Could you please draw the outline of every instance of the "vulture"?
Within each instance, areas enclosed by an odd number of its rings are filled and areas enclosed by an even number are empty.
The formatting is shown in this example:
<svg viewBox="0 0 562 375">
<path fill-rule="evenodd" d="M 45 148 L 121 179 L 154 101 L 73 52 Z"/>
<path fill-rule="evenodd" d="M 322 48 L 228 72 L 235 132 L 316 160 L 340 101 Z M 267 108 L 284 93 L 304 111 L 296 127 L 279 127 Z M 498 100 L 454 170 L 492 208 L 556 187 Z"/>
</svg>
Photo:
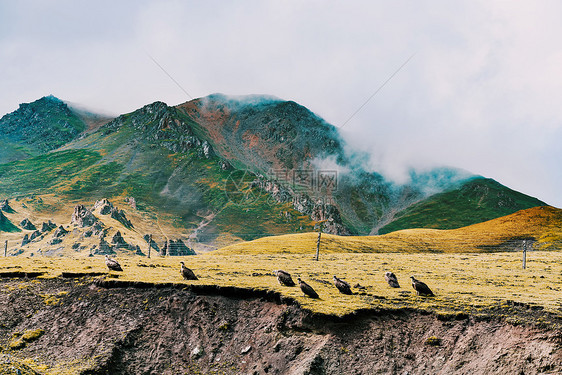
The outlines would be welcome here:
<svg viewBox="0 0 562 375">
<path fill-rule="evenodd" d="M 350 286 L 347 282 L 343 280 L 338 278 L 334 275 L 333 278 L 334 284 L 339 291 L 340 293 L 349 295 L 353 294 L 353 293 Z"/>
<path fill-rule="evenodd" d="M 280 285 L 292 287 L 293 286 L 295 286 L 295 284 L 289 273 L 282 270 L 277 270 L 273 272 L 275 274 Z"/>
<path fill-rule="evenodd" d="M 123 270 L 119 263 L 115 260 L 111 258 L 110 259 L 108 255 L 105 255 L 105 263 L 109 270 L 118 271 L 123 271 Z"/>
<path fill-rule="evenodd" d="M 430 289 L 424 282 L 418 280 L 413 276 L 409 276 L 412 280 L 412 285 L 415 290 L 416 290 L 417 294 L 417 295 L 426 296 L 434 296 L 433 292 Z"/>
<path fill-rule="evenodd" d="M 180 272 L 184 279 L 187 280 L 198 280 L 197 276 L 196 276 L 192 270 L 186 267 L 183 261 L 180 262 L 181 265 Z"/>
<path fill-rule="evenodd" d="M 310 297 L 313 298 L 319 298 L 319 296 L 312 287 L 305 282 L 300 279 L 300 278 L 301 277 L 297 278 L 299 285 L 302 291 L 305 295 Z"/>
<path fill-rule="evenodd" d="M 389 285 L 390 286 L 394 288 L 400 288 L 396 275 L 392 272 L 389 271 L 384 274 L 385 279 Z"/>
</svg>

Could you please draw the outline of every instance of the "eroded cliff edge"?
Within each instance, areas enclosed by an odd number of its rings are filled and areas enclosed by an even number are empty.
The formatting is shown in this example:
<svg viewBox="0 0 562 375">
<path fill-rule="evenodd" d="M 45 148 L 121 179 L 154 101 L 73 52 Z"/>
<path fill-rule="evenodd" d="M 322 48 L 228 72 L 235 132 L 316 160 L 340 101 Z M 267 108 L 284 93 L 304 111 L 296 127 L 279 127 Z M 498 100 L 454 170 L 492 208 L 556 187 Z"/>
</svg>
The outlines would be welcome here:
<svg viewBox="0 0 562 375">
<path fill-rule="evenodd" d="M 559 331 L 522 325 L 515 326 L 493 318 L 484 320 L 463 316 L 444 319 L 433 314 L 413 311 L 367 312 L 342 319 L 312 314 L 287 300 L 280 300 L 274 295 L 253 295 L 249 292 L 236 295 L 235 291 L 207 290 L 193 290 L 172 285 L 96 285 L 93 278 L 42 279 L 8 278 L 0 281 L 0 339 L 4 352 L 3 369 L 16 368 L 16 363 L 25 363 L 39 373 L 96 374 L 405 374 L 553 374 L 562 372 L 562 338 Z M 38 336 L 28 340 L 22 339 L 28 332 L 41 332 Z"/>
</svg>

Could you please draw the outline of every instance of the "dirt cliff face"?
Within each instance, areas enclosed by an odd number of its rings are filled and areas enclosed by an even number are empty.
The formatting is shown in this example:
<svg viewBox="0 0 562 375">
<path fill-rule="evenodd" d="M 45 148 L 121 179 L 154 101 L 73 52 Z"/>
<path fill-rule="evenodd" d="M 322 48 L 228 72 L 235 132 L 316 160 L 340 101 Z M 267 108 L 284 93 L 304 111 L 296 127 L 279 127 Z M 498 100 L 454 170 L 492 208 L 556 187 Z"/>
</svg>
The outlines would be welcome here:
<svg viewBox="0 0 562 375">
<path fill-rule="evenodd" d="M 294 304 L 285 304 L 263 295 L 259 298 L 249 293 L 227 296 L 194 291 L 176 286 L 152 286 L 141 284 L 131 287 L 108 288 L 95 285 L 92 278 L 47 280 L 3 279 L 0 297 L 0 341 L 8 356 L 35 364 L 41 373 L 58 370 L 68 374 L 346 374 L 553 374 L 562 372 L 562 355 L 559 332 L 506 324 L 498 321 L 475 321 L 471 318 L 443 321 L 433 315 L 414 312 L 366 313 L 344 319 L 313 315 Z M 28 332 L 42 333 L 34 336 Z"/>
</svg>

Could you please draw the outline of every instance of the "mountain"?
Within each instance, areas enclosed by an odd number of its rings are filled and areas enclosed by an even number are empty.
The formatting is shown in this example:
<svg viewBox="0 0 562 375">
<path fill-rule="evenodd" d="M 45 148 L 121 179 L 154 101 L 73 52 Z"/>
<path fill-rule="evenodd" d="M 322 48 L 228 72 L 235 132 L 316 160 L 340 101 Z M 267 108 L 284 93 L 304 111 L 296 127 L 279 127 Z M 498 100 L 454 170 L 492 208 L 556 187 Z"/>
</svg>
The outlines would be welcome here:
<svg viewBox="0 0 562 375">
<path fill-rule="evenodd" d="M 336 128 L 327 123 L 304 107 L 292 101 L 285 101 L 272 97 L 254 95 L 231 97 L 219 94 L 215 94 L 204 98 L 191 101 L 176 107 L 185 112 L 195 123 L 201 136 L 208 139 L 216 152 L 239 169 L 249 169 L 254 173 L 273 174 L 277 171 L 287 171 L 308 168 L 313 158 L 325 156 L 336 156 L 340 161 L 343 156 L 342 142 Z"/>
<path fill-rule="evenodd" d="M 0 118 L 0 163 L 23 159 L 53 150 L 73 140 L 87 128 L 86 123 L 62 101 L 52 96 L 47 96 L 30 103 L 21 104 L 17 110 Z"/>
<path fill-rule="evenodd" d="M 200 252 L 244 240 L 250 240 L 264 236 L 312 231 L 318 221 L 323 221 L 323 231 L 335 234 L 374 234 L 412 227 L 456 228 L 495 218 L 544 203 L 499 184 L 454 168 L 440 168 L 424 172 L 412 171 L 409 184 L 400 185 L 387 181 L 383 176 L 364 167 L 365 155 L 349 153 L 337 129 L 304 107 L 294 102 L 266 96 L 233 97 L 217 94 L 172 107 L 160 102 L 156 102 L 108 121 L 102 116 L 81 114 L 56 98 L 48 97 L 21 107 L 17 111 L 2 118 L 2 126 L 8 130 L 2 137 L 13 145 L 26 145 L 28 152 L 18 159 L 13 153 L 1 151 L 0 160 L 22 159 L 0 165 L 0 198 L 31 198 L 30 205 L 43 213 L 53 214 L 63 206 L 83 204 L 91 208 L 97 200 L 105 198 L 118 202 L 131 197 L 135 199 L 136 209 L 146 221 L 144 234 L 158 234 L 161 245 L 168 236 L 181 239 Z M 41 129 L 44 133 L 43 140 L 21 129 Z M 40 196 L 49 204 L 36 204 L 35 199 Z"/>
<path fill-rule="evenodd" d="M 540 206 L 545 206 L 544 202 L 508 188 L 491 179 L 480 177 L 474 177 L 469 179 L 457 188 L 433 195 L 424 200 L 414 204 L 396 214 L 393 221 L 380 229 L 378 234 L 383 234 L 402 229 L 415 228 L 454 229 L 508 215 L 518 210 Z"/>
</svg>

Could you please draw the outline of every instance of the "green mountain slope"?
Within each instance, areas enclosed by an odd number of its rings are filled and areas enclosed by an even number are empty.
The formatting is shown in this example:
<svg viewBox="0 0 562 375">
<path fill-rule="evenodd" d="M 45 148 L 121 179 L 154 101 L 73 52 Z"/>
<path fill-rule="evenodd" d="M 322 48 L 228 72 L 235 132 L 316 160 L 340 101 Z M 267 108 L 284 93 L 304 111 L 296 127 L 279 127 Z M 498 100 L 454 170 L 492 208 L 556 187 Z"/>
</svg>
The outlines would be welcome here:
<svg viewBox="0 0 562 375">
<path fill-rule="evenodd" d="M 523 209 L 547 205 L 544 202 L 508 188 L 494 180 L 481 177 L 475 177 L 464 183 L 458 188 L 434 195 L 399 212 L 395 215 L 393 221 L 379 230 L 379 235 L 402 229 L 417 228 L 452 229 L 458 228 L 508 215 Z"/>
<path fill-rule="evenodd" d="M 20 232 L 21 230 L 16 226 L 3 214 L 2 210 L 0 210 L 0 232 Z"/>
<path fill-rule="evenodd" d="M 62 101 L 52 96 L 47 96 L 31 103 L 21 104 L 17 110 L 0 118 L 0 163 L 23 159 L 27 157 L 41 154 L 57 148 L 76 138 L 80 133 L 86 129 L 86 123 Z"/>
<path fill-rule="evenodd" d="M 231 180 L 234 170 L 214 153 L 208 142 L 197 137 L 189 125 L 190 119 L 176 109 L 158 102 L 126 115 L 121 116 L 96 131 L 68 144 L 61 150 L 23 160 L 0 165 L 0 196 L 13 197 L 30 195 L 54 194 L 64 202 L 93 202 L 102 198 L 135 197 L 137 208 L 170 225 L 172 232 L 193 235 L 193 241 L 209 243 L 214 243 L 224 237 L 235 239 L 252 239 L 267 235 L 311 230 L 313 225 L 311 219 L 295 210 L 289 203 L 276 202 L 251 184 L 255 179 L 255 175 L 244 175 L 237 182 L 236 194 L 241 194 L 242 198 L 233 201 L 226 191 L 227 182 Z"/>
</svg>

